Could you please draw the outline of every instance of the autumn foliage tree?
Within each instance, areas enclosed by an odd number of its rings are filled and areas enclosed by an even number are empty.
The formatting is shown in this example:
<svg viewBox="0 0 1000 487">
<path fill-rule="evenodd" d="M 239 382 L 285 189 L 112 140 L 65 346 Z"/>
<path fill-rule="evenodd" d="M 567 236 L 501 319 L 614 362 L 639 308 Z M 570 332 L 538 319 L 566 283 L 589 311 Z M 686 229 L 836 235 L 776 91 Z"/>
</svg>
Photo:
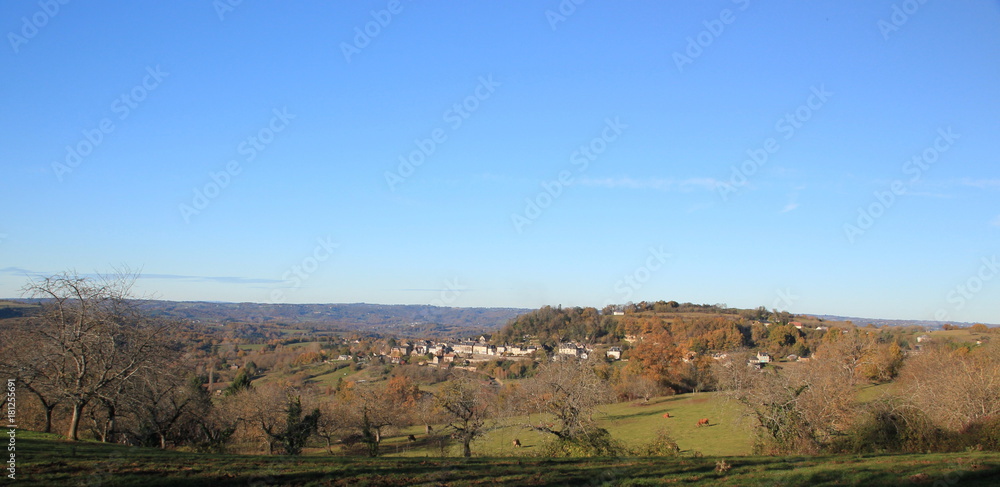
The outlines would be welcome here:
<svg viewBox="0 0 1000 487">
<path fill-rule="evenodd" d="M 676 386 L 678 377 L 677 369 L 681 362 L 681 348 L 672 335 L 666 328 L 660 327 L 639 336 L 640 341 L 629 351 L 630 367 L 636 367 L 640 373 L 653 380 L 665 387 Z"/>
</svg>

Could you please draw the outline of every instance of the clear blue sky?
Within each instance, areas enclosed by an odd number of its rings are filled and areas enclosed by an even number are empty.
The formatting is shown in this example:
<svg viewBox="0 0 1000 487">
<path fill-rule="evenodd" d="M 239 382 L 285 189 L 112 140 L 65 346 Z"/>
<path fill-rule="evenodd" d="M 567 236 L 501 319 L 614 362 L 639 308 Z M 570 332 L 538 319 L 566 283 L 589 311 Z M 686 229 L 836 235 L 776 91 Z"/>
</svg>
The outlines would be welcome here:
<svg viewBox="0 0 1000 487">
<path fill-rule="evenodd" d="M 228 10 L 222 2 L 73 2 L 44 10 L 39 2 L 1 3 L 0 161 L 5 189 L 0 194 L 0 296 L 15 297 L 29 276 L 72 269 L 85 274 L 127 265 L 144 273 L 137 290 L 165 299 L 276 302 L 430 303 L 457 306 L 590 305 L 660 299 L 872 317 L 1000 322 L 1000 272 L 994 262 L 1000 251 L 1000 7 L 997 1 L 842 1 L 582 2 L 513 2 L 244 2 Z M 400 157 L 422 163 L 400 168 Z"/>
</svg>

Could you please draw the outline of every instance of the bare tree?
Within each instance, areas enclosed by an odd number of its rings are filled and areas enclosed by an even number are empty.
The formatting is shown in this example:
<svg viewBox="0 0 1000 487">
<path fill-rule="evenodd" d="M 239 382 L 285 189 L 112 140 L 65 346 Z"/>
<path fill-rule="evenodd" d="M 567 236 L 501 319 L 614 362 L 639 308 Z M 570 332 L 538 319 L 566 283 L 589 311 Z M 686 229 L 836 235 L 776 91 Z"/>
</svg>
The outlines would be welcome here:
<svg viewBox="0 0 1000 487">
<path fill-rule="evenodd" d="M 29 319 L 28 335 L 23 346 L 31 346 L 32 357 L 47 368 L 46 376 L 62 401 L 68 405 L 72 413 L 66 437 L 76 441 L 84 408 L 94 400 L 111 393 L 124 381 L 128 381 L 153 357 L 166 325 L 150 321 L 140 313 L 130 293 L 137 276 L 124 271 L 111 276 L 88 278 L 66 273 L 30 282 L 25 288 L 25 295 L 44 299 L 42 315 Z"/>
<path fill-rule="evenodd" d="M 489 421 L 494 415 L 494 410 L 497 405 L 497 393 L 494 386 L 472 378 L 460 378 L 453 381 L 446 383 L 436 395 L 436 403 L 445 413 L 449 427 L 454 430 L 462 444 L 464 457 L 471 457 L 471 445 L 472 441 L 490 431 Z"/>
<path fill-rule="evenodd" d="M 147 433 L 153 436 L 160 448 L 167 448 L 168 438 L 179 436 L 181 427 L 196 420 L 195 416 L 206 414 L 211 407 L 210 397 L 199 381 L 187 378 L 178 366 L 171 367 L 164 364 L 159 367 L 147 369 L 136 377 L 127 390 L 130 401 L 130 408 L 134 417 L 134 436 L 139 436 L 141 441 L 145 442 Z"/>
<path fill-rule="evenodd" d="M 18 387 L 22 387 L 35 396 L 42 408 L 44 416 L 44 433 L 50 433 L 52 429 L 52 421 L 53 411 L 64 399 L 60 392 L 55 386 L 55 380 L 52 374 L 53 368 L 46 361 L 48 355 L 40 354 L 38 349 L 33 342 L 33 335 L 21 327 L 4 330 L 0 338 L 0 372 L 8 377 L 12 377 L 17 381 Z"/>
<path fill-rule="evenodd" d="M 940 425 L 953 430 L 958 430 L 978 421 L 1000 416 L 1000 341 L 995 340 L 968 353 L 963 349 L 951 350 L 942 346 L 925 347 L 924 352 L 908 360 L 902 371 L 899 382 L 906 396 Z"/>
<path fill-rule="evenodd" d="M 285 418 L 284 409 L 287 393 L 284 388 L 276 384 L 266 384 L 261 386 L 242 390 L 231 396 L 226 406 L 239 420 L 245 433 L 249 436 L 263 442 L 268 454 L 273 454 L 276 446 L 280 441 L 280 433 L 284 427 Z"/>
<path fill-rule="evenodd" d="M 390 429 L 399 424 L 405 418 L 405 413 L 398 402 L 386 392 L 386 385 L 372 385 L 358 386 L 349 381 L 340 391 L 341 399 L 344 403 L 345 421 L 349 428 L 360 435 L 360 440 L 367 448 L 368 456 L 375 457 L 379 455 L 379 449 L 384 435 Z"/>
<path fill-rule="evenodd" d="M 855 393 L 853 368 L 844 366 L 846 359 L 830 352 L 812 361 L 796 372 L 779 371 L 770 367 L 763 370 L 748 365 L 749 353 L 729 353 L 730 359 L 716 364 L 713 371 L 724 394 L 744 407 L 744 418 L 749 419 L 756 435 L 756 449 L 780 452 L 814 450 L 847 428 L 854 404 Z"/>
<path fill-rule="evenodd" d="M 324 439 L 327 452 L 333 454 L 333 444 L 338 437 L 349 428 L 346 419 L 348 415 L 344 409 L 344 404 L 331 398 L 326 398 L 317 402 L 317 406 L 321 412 L 318 420 L 316 433 L 319 437 Z"/>
<path fill-rule="evenodd" d="M 607 432 L 596 425 L 593 415 L 599 405 L 609 402 L 613 396 L 608 383 L 597 376 L 590 364 L 576 361 L 561 361 L 547 364 L 541 367 L 537 374 L 524 382 L 508 411 L 520 413 L 549 413 L 554 417 L 554 421 L 535 424 L 528 423 L 523 426 L 539 432 L 555 436 L 559 441 L 577 443 L 585 446 L 597 439 L 607 438 Z"/>
</svg>

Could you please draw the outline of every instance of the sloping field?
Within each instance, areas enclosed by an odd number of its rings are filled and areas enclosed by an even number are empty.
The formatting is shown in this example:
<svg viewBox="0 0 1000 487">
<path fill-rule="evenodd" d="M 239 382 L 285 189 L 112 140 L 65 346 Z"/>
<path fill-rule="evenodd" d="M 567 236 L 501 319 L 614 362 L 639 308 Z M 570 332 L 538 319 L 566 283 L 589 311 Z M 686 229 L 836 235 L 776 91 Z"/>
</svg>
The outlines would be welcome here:
<svg viewBox="0 0 1000 487">
<path fill-rule="evenodd" d="M 629 402 L 603 406 L 595 417 L 600 426 L 608 429 L 613 438 L 629 445 L 648 443 L 665 433 L 675 440 L 683 453 L 692 454 L 697 451 L 705 455 L 749 455 L 752 450 L 752 442 L 748 425 L 740 424 L 736 408 L 714 393 L 699 393 L 652 399 L 649 403 Z M 535 456 L 547 438 L 543 435 L 518 425 L 545 423 L 551 420 L 543 414 L 527 417 L 514 418 L 504 423 L 509 425 L 492 432 L 472 445 L 473 453 L 477 455 L 500 456 Z M 404 429 L 400 434 L 383 442 L 387 456 L 411 456 L 432 457 L 442 455 L 438 446 L 421 441 L 426 438 L 421 427 Z M 419 440 L 416 444 L 408 444 L 404 438 L 411 433 Z M 698 419 L 709 419 L 709 426 L 697 426 Z M 461 454 L 456 446 L 446 451 L 451 455 Z M 512 445 L 514 439 L 518 439 L 523 447 L 515 449 Z"/>
</svg>

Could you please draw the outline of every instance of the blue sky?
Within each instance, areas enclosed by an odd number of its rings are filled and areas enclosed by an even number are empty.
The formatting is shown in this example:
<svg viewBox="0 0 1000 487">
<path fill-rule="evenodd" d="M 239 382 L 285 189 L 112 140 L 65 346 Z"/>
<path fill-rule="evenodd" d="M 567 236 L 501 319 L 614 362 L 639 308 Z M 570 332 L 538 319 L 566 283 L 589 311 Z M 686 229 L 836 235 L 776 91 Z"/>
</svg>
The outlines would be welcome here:
<svg viewBox="0 0 1000 487">
<path fill-rule="evenodd" d="M 1000 323 L 1000 276 L 996 264 L 1000 240 L 1000 2 L 835 1 L 587 2 L 243 2 L 231 8 L 222 2 L 4 2 L 0 7 L 5 44 L 0 50 L 0 163 L 6 183 L 0 197 L 0 296 L 16 297 L 29 276 L 72 269 L 85 274 L 125 265 L 143 271 L 136 290 L 165 299 L 276 302 L 428 303 L 453 306 L 595 305 L 661 299 L 858 316 Z"/>
</svg>

